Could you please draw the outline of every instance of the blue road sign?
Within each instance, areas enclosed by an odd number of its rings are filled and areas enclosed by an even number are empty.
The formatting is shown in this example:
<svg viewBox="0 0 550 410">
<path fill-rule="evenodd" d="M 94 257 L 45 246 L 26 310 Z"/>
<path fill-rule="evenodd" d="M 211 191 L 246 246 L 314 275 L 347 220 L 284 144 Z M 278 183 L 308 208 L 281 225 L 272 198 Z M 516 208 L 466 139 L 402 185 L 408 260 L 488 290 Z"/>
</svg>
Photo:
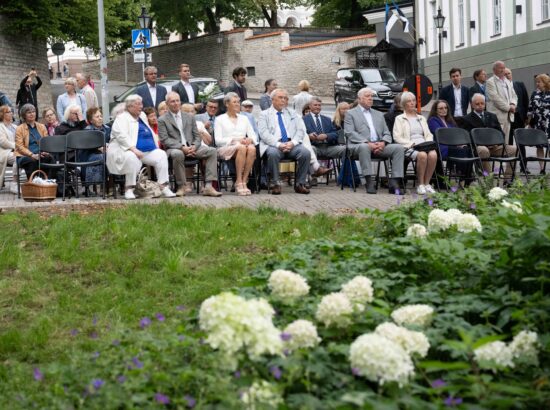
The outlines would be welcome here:
<svg viewBox="0 0 550 410">
<path fill-rule="evenodd" d="M 145 47 L 149 48 L 151 46 L 150 39 L 150 30 L 148 29 L 135 29 L 133 30 L 132 31 L 132 48 L 137 49 L 142 49 Z"/>
</svg>

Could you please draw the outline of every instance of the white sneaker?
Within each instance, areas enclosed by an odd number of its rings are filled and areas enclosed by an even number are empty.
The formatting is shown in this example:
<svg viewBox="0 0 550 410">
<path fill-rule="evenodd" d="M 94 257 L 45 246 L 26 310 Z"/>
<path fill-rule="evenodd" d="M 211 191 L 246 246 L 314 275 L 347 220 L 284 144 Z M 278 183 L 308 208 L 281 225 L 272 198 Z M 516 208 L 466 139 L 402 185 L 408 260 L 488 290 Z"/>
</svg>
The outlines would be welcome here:
<svg viewBox="0 0 550 410">
<path fill-rule="evenodd" d="M 417 194 L 420 195 L 425 195 L 427 191 L 426 188 L 427 187 L 423 185 L 419 185 L 417 188 Z"/>
<path fill-rule="evenodd" d="M 132 189 L 125 191 L 124 198 L 127 200 L 132 200 L 136 199 L 136 197 Z"/>
<path fill-rule="evenodd" d="M 430 184 L 428 184 L 424 186 L 426 192 L 430 194 L 432 194 L 436 193 L 436 192 Z"/>
<path fill-rule="evenodd" d="M 162 189 L 161 194 L 161 196 L 165 198 L 171 198 L 176 197 L 176 194 L 170 190 L 171 189 L 167 186 L 166 186 Z"/>
</svg>

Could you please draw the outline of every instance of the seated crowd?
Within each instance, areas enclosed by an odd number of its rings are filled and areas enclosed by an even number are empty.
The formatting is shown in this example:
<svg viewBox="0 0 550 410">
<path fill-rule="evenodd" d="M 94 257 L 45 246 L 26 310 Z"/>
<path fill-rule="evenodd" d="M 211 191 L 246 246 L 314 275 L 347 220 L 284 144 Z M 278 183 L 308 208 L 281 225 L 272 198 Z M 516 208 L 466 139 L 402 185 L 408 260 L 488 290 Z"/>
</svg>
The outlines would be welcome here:
<svg viewBox="0 0 550 410">
<path fill-rule="evenodd" d="M 137 176 L 144 165 L 153 167 L 164 197 L 183 196 L 192 191 L 190 181 L 196 163 L 204 177 L 203 196 L 220 197 L 218 174 L 220 168 L 231 169 L 237 195 L 246 196 L 251 194 L 249 182 L 258 158 L 264 161 L 264 170 L 260 177 L 272 195 L 279 195 L 282 191 L 280 164 L 284 160 L 296 163 L 294 192 L 308 195 L 312 181 L 329 173 L 331 160 L 357 160 L 369 194 L 377 194 L 379 163 L 389 160 L 388 185 L 390 193 L 405 193 L 405 173 L 409 164 L 413 163 L 417 194 L 434 194 L 433 180 L 443 171 L 442 162 L 450 158 L 487 158 L 494 156 L 517 157 L 517 147 L 506 143 L 502 146 L 448 145 L 436 144 L 437 129 L 460 127 L 469 132 L 477 128 L 495 128 L 507 142 L 514 127 L 514 115 L 521 116 L 514 84 L 506 75 L 512 73 L 498 60 L 493 66 L 494 76 L 488 80 L 484 70 L 474 72 L 475 86 L 469 89 L 461 84 L 461 69 L 453 68 L 450 73 L 451 84 L 443 89 L 439 100 L 434 102 L 427 119 L 419 113 L 415 95 L 407 91 L 397 95 L 392 108 L 386 115 L 372 108 L 374 91 L 368 88 L 360 89 L 355 104 L 339 103 L 333 119 L 321 114 L 323 100 L 310 94 L 311 89 L 307 81 L 300 82 L 300 93 L 292 99 L 292 105 L 300 111 L 289 108 L 289 94 L 272 79 L 266 81 L 266 90 L 260 101 L 263 109 L 256 120 L 252 112 L 255 104 L 246 99 L 246 71 L 240 67 L 234 71 L 234 80 L 224 98 L 222 108 L 214 98 L 201 105 L 197 86 L 190 82 L 190 68 L 186 63 L 179 66 L 180 81 L 169 91 L 156 83 L 157 69 L 149 65 L 144 71 L 146 83 L 113 110 L 113 127 L 105 125 L 99 108 L 94 107 L 84 112 L 87 103 L 75 93 L 76 86 L 71 78 L 65 84 L 67 92 L 58 101 L 58 108 L 63 110 L 63 121 L 59 123 L 54 107 L 43 110 L 43 124 L 37 121 L 36 108 L 30 103 L 20 108 L 21 125 L 14 127 L 8 106 L 0 106 L 0 176 L 2 180 L 6 165 L 15 163 L 29 176 L 42 163 L 54 160 L 47 153 L 39 154 L 39 139 L 52 135 L 65 135 L 76 130 L 90 129 L 103 131 L 107 145 L 106 163 L 109 173 L 125 176 L 125 199 L 133 199 Z M 544 74 L 537 76 L 537 91 L 533 94 L 523 125 L 530 124 L 548 133 L 550 109 L 550 78 Z M 468 184 L 474 171 L 471 163 L 456 161 L 455 170 Z M 99 182 L 106 177 L 98 167 L 89 167 L 84 178 L 89 182 Z M 89 151 L 78 160 L 91 161 L 101 158 L 101 151 Z M 507 183 L 513 178 L 515 162 L 506 164 L 504 175 Z M 169 188 L 169 168 L 173 170 L 176 192 Z M 491 161 L 482 161 L 483 170 L 491 172 Z"/>
</svg>

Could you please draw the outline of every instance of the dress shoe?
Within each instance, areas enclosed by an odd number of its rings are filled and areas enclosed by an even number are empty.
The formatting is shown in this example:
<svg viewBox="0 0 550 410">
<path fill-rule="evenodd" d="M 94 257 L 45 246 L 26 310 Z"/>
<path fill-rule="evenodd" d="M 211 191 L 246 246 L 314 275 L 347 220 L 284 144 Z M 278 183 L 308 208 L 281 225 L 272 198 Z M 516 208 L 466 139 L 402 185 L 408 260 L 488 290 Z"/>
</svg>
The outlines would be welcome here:
<svg viewBox="0 0 550 410">
<path fill-rule="evenodd" d="M 310 190 L 303 185 L 302 184 L 298 184 L 294 189 L 296 193 L 303 194 L 309 194 L 310 192 Z"/>
<path fill-rule="evenodd" d="M 218 191 L 214 188 L 212 186 L 208 186 L 203 189 L 202 194 L 203 196 L 218 197 L 222 196 L 222 193 Z"/>
<path fill-rule="evenodd" d="M 275 185 L 271 187 L 271 191 L 270 189 L 272 195 L 281 195 L 282 190 L 280 185 Z"/>
<path fill-rule="evenodd" d="M 185 196 L 186 192 L 185 186 L 184 188 L 183 186 L 181 187 L 176 191 L 176 195 L 177 197 L 181 197 Z"/>
<path fill-rule="evenodd" d="M 366 192 L 369 194 L 376 194 L 377 192 L 376 183 L 375 179 L 371 176 L 367 176 L 365 177 L 366 181 Z"/>
<path fill-rule="evenodd" d="M 328 168 L 320 166 L 311 176 L 314 177 L 320 177 L 324 175 L 325 175 L 331 171 L 331 168 Z"/>
</svg>

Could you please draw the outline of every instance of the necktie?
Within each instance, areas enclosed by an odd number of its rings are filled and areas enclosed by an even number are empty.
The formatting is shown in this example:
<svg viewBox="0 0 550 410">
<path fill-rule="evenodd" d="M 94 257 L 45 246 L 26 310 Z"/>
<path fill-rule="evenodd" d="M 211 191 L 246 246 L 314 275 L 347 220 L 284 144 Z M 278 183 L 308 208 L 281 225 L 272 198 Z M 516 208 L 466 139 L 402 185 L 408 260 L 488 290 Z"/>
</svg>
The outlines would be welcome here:
<svg viewBox="0 0 550 410">
<path fill-rule="evenodd" d="M 281 133 L 281 142 L 283 142 L 284 143 L 288 141 L 288 137 L 287 133 L 283 120 L 282 116 L 282 112 L 277 112 L 278 122 Z"/>
<path fill-rule="evenodd" d="M 315 123 L 316 133 L 318 134 L 322 134 L 323 132 L 319 117 L 319 116 L 317 113 L 315 116 Z"/>
</svg>

